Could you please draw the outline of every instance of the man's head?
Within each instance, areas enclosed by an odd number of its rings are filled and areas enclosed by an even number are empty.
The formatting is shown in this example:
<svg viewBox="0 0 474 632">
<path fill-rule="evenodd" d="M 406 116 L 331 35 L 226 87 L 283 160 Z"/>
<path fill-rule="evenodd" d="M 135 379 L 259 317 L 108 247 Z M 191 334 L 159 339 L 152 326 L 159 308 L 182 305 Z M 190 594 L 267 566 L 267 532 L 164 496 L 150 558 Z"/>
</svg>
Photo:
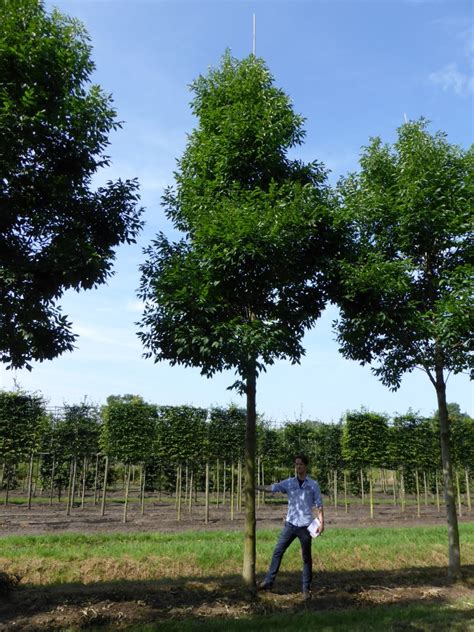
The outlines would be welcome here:
<svg viewBox="0 0 474 632">
<path fill-rule="evenodd" d="M 294 458 L 294 465 L 296 473 L 299 479 L 304 479 L 306 476 L 308 463 L 309 463 L 307 456 L 303 454 L 297 454 Z"/>
</svg>

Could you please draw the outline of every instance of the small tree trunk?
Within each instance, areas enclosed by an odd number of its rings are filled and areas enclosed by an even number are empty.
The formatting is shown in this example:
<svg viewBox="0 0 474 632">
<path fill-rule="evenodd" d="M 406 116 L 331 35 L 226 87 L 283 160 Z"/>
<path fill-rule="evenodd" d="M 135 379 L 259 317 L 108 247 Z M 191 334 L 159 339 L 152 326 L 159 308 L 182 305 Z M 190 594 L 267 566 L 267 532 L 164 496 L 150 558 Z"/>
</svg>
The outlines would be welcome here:
<svg viewBox="0 0 474 632">
<path fill-rule="evenodd" d="M 242 496 L 243 488 L 242 490 L 243 485 L 242 468 L 242 463 L 240 460 L 238 463 L 238 469 L 237 474 L 238 482 L 237 480 L 238 485 L 237 492 L 237 509 L 239 513 L 241 512 L 242 508 Z"/>
<path fill-rule="evenodd" d="M 348 513 L 348 509 L 347 492 L 347 474 L 345 470 L 343 474 L 344 478 L 344 499 L 345 513 Z"/>
<path fill-rule="evenodd" d="M 427 478 L 426 473 L 427 472 L 423 471 L 423 477 L 424 491 L 425 505 L 427 508 L 428 504 L 428 495 Z"/>
<path fill-rule="evenodd" d="M 404 477 L 404 473 L 402 469 L 400 476 L 400 494 L 401 508 L 401 512 L 404 513 L 405 511 L 405 492 Z"/>
<path fill-rule="evenodd" d="M 87 461 L 87 457 L 84 457 L 83 464 L 83 475 L 82 482 L 81 503 L 81 509 L 84 509 L 85 497 L 86 479 L 88 462 Z"/>
<path fill-rule="evenodd" d="M 141 482 L 141 514 L 143 517 L 144 513 L 145 497 L 146 475 L 146 469 L 145 464 L 142 464 L 141 469 L 141 474 L 140 478 Z"/>
<path fill-rule="evenodd" d="M 182 467 L 180 464 L 178 467 L 178 473 L 177 494 L 177 521 L 181 521 L 181 507 L 182 485 Z"/>
<path fill-rule="evenodd" d="M 180 468 L 179 464 L 176 468 L 175 488 L 175 508 L 177 511 L 178 501 L 178 495 L 179 475 L 179 466 Z"/>
<path fill-rule="evenodd" d="M 205 523 L 207 524 L 209 521 L 209 464 L 210 463 L 206 462 L 205 477 Z"/>
<path fill-rule="evenodd" d="M 70 515 L 71 498 L 72 482 L 73 460 L 71 456 L 69 473 L 68 486 L 67 498 L 66 511 L 66 515 Z"/>
<path fill-rule="evenodd" d="M 101 512 L 101 516 L 105 516 L 106 495 L 107 487 L 107 483 L 109 464 L 109 459 L 107 455 L 105 458 L 104 472 L 103 487 L 102 493 Z"/>
<path fill-rule="evenodd" d="M 230 520 L 233 521 L 234 519 L 234 487 L 235 472 L 234 471 L 234 465 L 232 462 L 231 467 L 231 480 L 230 501 Z"/>
<path fill-rule="evenodd" d="M 4 506 L 8 506 L 9 499 L 10 481 L 10 475 L 11 470 L 9 464 L 7 463 L 7 468 L 6 484 L 5 497 Z"/>
<path fill-rule="evenodd" d="M 469 473 L 468 468 L 465 468 L 465 473 L 466 493 L 467 503 L 468 507 L 468 511 L 471 512 L 472 508 L 471 501 L 470 488 Z"/>
<path fill-rule="evenodd" d="M 38 482 L 40 471 L 40 461 L 41 457 L 39 455 L 36 464 L 33 491 L 33 497 L 36 497 L 37 493 Z"/>
<path fill-rule="evenodd" d="M 53 503 L 54 485 L 55 468 L 56 464 L 55 458 L 53 455 L 53 459 L 51 472 L 50 477 L 51 477 L 50 490 L 49 504 L 51 507 Z"/>
<path fill-rule="evenodd" d="M 436 470 L 435 476 L 436 496 L 437 512 L 440 513 L 440 501 L 439 486 L 438 473 Z"/>
<path fill-rule="evenodd" d="M 33 483 L 33 473 L 34 461 L 34 457 L 33 452 L 30 456 L 29 464 L 27 481 L 28 499 L 28 510 L 31 510 L 32 497 Z"/>
<path fill-rule="evenodd" d="M 124 504 L 123 519 L 123 523 L 127 523 L 128 503 L 129 491 L 131 478 L 132 466 L 125 464 L 125 468 L 124 472 L 125 476 L 125 495 Z"/>
<path fill-rule="evenodd" d="M 216 466 L 216 506 L 218 509 L 219 503 L 219 496 L 220 478 L 219 473 L 220 468 L 219 459 L 217 459 Z"/>
<path fill-rule="evenodd" d="M 393 470 L 392 475 L 392 479 L 393 499 L 393 505 L 395 506 L 397 505 L 396 492 L 396 472 L 397 471 Z"/>
<path fill-rule="evenodd" d="M 417 511 L 417 516 L 420 517 L 421 515 L 420 500 L 419 479 L 418 471 L 419 470 L 415 469 L 415 473 L 416 491 Z"/>
<path fill-rule="evenodd" d="M 223 462 L 223 494 L 222 503 L 223 507 L 225 507 L 226 501 L 226 482 L 227 484 L 226 475 L 226 471 L 227 467 L 225 459 Z"/>
<path fill-rule="evenodd" d="M 459 473 L 457 470 L 455 475 L 456 483 L 456 487 L 458 506 L 458 515 L 462 517 L 462 505 L 460 488 Z"/>
<path fill-rule="evenodd" d="M 188 464 L 186 461 L 185 474 L 185 483 L 184 500 L 184 504 L 186 507 L 188 500 L 188 496 L 189 486 L 188 488 L 189 482 L 189 477 Z"/>
<path fill-rule="evenodd" d="M 98 488 L 98 481 L 99 461 L 99 455 L 97 452 L 96 457 L 95 471 L 94 484 L 94 506 L 97 505 L 98 500 L 98 496 L 97 492 Z"/>
<path fill-rule="evenodd" d="M 461 563 L 458 524 L 455 503 L 453 486 L 449 420 L 446 398 L 446 390 L 442 367 L 439 362 L 436 367 L 436 381 L 435 385 L 438 402 L 438 410 L 440 426 L 441 455 L 442 457 L 445 501 L 448 526 L 448 551 L 449 557 L 448 574 L 451 579 L 458 579 L 461 575 Z"/>
<path fill-rule="evenodd" d="M 244 583 L 252 590 L 254 590 L 255 584 L 256 560 L 256 521 L 255 498 L 255 462 L 256 440 L 256 367 L 254 361 L 248 369 L 246 380 L 247 411 L 246 420 L 245 451 L 245 536 L 244 543 L 243 576 Z"/>
<path fill-rule="evenodd" d="M 192 506 L 193 486 L 193 469 L 191 469 L 190 475 L 189 488 L 188 507 L 188 512 L 191 513 L 192 511 Z"/>
<path fill-rule="evenodd" d="M 336 470 L 334 470 L 334 506 L 337 511 L 338 495 L 338 471 Z"/>
<path fill-rule="evenodd" d="M 364 483 L 364 478 L 363 471 L 361 468 L 360 472 L 361 490 L 361 494 L 362 504 L 365 504 L 365 500 Z"/>
<path fill-rule="evenodd" d="M 264 485 L 265 485 L 265 475 L 264 464 L 262 460 L 261 469 L 261 484 Z M 265 495 L 265 491 L 263 491 L 262 494 L 262 504 L 265 505 L 265 499 L 266 501 Z"/>
<path fill-rule="evenodd" d="M 162 469 L 160 465 L 159 473 L 158 492 L 158 501 L 161 502 L 162 498 Z"/>
<path fill-rule="evenodd" d="M 374 508 L 373 487 L 373 476 L 371 470 L 369 473 L 369 492 L 370 512 L 370 518 L 373 519 L 374 517 Z"/>
<path fill-rule="evenodd" d="M 261 483 L 260 480 L 260 457 L 258 457 L 257 460 L 257 483 L 258 487 Z M 258 491 L 257 494 L 257 507 L 260 507 L 260 491 Z"/>
</svg>

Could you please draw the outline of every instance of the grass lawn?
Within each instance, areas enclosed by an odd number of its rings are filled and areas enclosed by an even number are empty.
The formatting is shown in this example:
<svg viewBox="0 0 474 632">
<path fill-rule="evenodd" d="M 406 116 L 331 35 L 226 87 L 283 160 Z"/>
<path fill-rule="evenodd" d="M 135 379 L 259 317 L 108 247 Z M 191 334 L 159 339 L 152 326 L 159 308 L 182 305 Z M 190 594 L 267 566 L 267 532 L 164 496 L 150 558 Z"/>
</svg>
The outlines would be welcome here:
<svg viewBox="0 0 474 632">
<path fill-rule="evenodd" d="M 19 585 L 12 592 L 7 603 L 0 607 L 0 631 L 21 627 L 22 621 L 33 621 L 39 630 L 134 630 L 138 632 L 207 630 L 281 632 L 299 630 L 364 632 L 453 630 L 457 632 L 474 630 L 474 523 L 462 523 L 460 527 L 461 549 L 465 575 L 464 581 L 452 586 L 446 579 L 447 553 L 447 528 L 440 526 L 392 528 L 330 529 L 313 544 L 313 563 L 315 575 L 313 600 L 309 604 L 302 602 L 300 592 L 301 557 L 298 542 L 292 545 L 285 556 L 273 593 L 250 599 L 242 588 L 240 580 L 243 536 L 240 532 L 185 532 L 178 534 L 145 533 L 100 535 L 9 536 L 0 539 L 0 565 L 5 572 L 19 577 Z M 261 577 L 266 570 L 279 530 L 258 531 L 257 552 L 257 573 Z M 15 626 L 2 628 L 3 620 Z"/>
</svg>

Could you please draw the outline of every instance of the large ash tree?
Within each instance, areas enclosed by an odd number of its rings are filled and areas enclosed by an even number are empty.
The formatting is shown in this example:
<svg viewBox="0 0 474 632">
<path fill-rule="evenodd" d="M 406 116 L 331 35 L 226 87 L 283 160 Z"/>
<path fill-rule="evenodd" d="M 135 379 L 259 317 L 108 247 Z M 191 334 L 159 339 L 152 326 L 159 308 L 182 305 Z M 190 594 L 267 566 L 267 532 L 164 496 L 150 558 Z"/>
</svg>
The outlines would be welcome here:
<svg viewBox="0 0 474 632">
<path fill-rule="evenodd" d="M 92 176 L 110 162 L 104 153 L 110 132 L 120 127 L 110 97 L 90 81 L 94 68 L 88 36 L 81 24 L 56 11 L 47 14 L 40 0 L 10 0 L 0 2 L 0 360 L 13 368 L 30 367 L 30 361 L 50 359 L 73 348 L 75 337 L 57 302 L 67 289 L 89 289 L 105 282 L 110 275 L 116 246 L 134 241 L 141 227 L 136 180 L 110 182 L 95 190 L 91 186 Z"/>
<path fill-rule="evenodd" d="M 264 62 L 252 55 L 240 62 L 227 53 L 219 67 L 200 77 L 192 85 L 192 110 L 198 121 L 175 173 L 176 185 L 164 194 L 164 206 L 175 227 L 184 234 L 180 241 L 172 243 L 161 233 L 146 251 L 139 294 L 146 304 L 139 335 L 149 356 L 175 364 L 200 367 L 203 375 L 210 377 L 224 369 L 235 369 L 238 379 L 233 386 L 246 395 L 247 406 L 245 458 L 245 488 L 246 516 L 243 577 L 246 584 L 253 587 L 255 580 L 255 493 L 256 383 L 259 372 L 281 357 L 297 363 L 303 352 L 301 342 L 305 329 L 313 324 L 323 308 L 327 297 L 327 272 L 331 255 L 330 196 L 324 169 L 317 163 L 306 164 L 288 158 L 287 150 L 303 142 L 303 118 L 294 112 L 288 96 L 276 86 Z"/>
<path fill-rule="evenodd" d="M 338 336 L 343 356 L 365 363 L 375 363 L 374 372 L 392 391 L 398 389 L 404 374 L 418 368 L 425 372 L 436 391 L 449 537 L 449 573 L 453 578 L 461 575 L 458 527 L 453 489 L 449 415 L 446 400 L 446 382 L 449 374 L 473 370 L 472 333 L 474 329 L 473 278 L 473 238 L 472 225 L 474 152 L 449 144 L 444 133 L 430 134 L 424 120 L 403 124 L 398 131 L 398 139 L 392 148 L 376 137 L 363 152 L 360 172 L 342 180 L 339 188 L 343 218 L 350 222 L 354 243 L 353 259 L 342 265 L 343 287 L 340 300 L 341 316 L 338 326 Z"/>
</svg>

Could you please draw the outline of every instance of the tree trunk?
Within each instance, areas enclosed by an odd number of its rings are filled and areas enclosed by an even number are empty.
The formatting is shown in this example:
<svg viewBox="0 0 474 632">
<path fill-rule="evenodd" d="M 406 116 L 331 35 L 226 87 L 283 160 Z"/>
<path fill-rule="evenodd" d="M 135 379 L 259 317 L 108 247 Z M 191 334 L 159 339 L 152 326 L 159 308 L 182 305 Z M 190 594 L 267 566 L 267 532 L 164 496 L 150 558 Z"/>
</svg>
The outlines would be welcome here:
<svg viewBox="0 0 474 632">
<path fill-rule="evenodd" d="M 53 503 L 54 485 L 55 468 L 56 464 L 55 458 L 53 456 L 53 460 L 51 472 L 51 478 L 50 491 L 49 504 L 51 507 Z"/>
<path fill-rule="evenodd" d="M 28 510 L 31 510 L 32 502 L 33 480 L 34 457 L 33 452 L 30 456 L 29 466 L 28 471 L 27 488 L 28 492 Z"/>
<path fill-rule="evenodd" d="M 438 409 L 440 428 L 440 435 L 441 451 L 443 471 L 445 500 L 448 526 L 448 549 L 449 555 L 448 576 L 452 579 L 456 579 L 460 577 L 461 573 L 461 567 L 458 523 L 456 509 L 453 485 L 449 422 L 446 398 L 446 387 L 444 379 L 442 367 L 436 365 L 436 381 L 435 385 L 438 403 Z"/>
<path fill-rule="evenodd" d="M 98 477 L 99 459 L 99 455 L 97 452 L 96 457 L 95 471 L 94 484 L 94 506 L 97 504 L 98 500 L 97 489 L 98 491 Z"/>
<path fill-rule="evenodd" d="M 209 462 L 206 462 L 205 471 L 205 523 L 207 524 L 209 521 Z"/>
<path fill-rule="evenodd" d="M 141 464 L 140 483 L 140 492 L 141 496 L 140 500 L 141 510 L 141 514 L 143 517 L 144 513 L 145 493 L 146 479 L 146 469 L 145 464 Z"/>
<path fill-rule="evenodd" d="M 470 513 L 472 508 L 471 502 L 470 491 L 469 476 L 469 472 L 467 466 L 465 469 L 465 474 L 466 494 L 468 509 Z"/>
<path fill-rule="evenodd" d="M 246 378 L 247 411 L 246 422 L 245 449 L 245 537 L 244 544 L 243 577 L 245 584 L 253 590 L 255 586 L 256 556 L 256 520 L 255 497 L 255 464 L 256 442 L 256 368 L 254 362 L 248 370 Z"/>
<path fill-rule="evenodd" d="M 131 476 L 132 467 L 130 464 L 126 464 L 124 468 L 125 480 L 125 496 L 124 500 L 123 519 L 122 518 L 123 524 L 127 522 L 129 492 Z"/>
<path fill-rule="evenodd" d="M 104 516 L 105 514 L 106 495 L 107 489 L 107 483 L 109 464 L 109 459 L 107 455 L 105 458 L 104 470 L 103 487 L 102 493 L 101 510 L 101 516 Z"/>
</svg>

